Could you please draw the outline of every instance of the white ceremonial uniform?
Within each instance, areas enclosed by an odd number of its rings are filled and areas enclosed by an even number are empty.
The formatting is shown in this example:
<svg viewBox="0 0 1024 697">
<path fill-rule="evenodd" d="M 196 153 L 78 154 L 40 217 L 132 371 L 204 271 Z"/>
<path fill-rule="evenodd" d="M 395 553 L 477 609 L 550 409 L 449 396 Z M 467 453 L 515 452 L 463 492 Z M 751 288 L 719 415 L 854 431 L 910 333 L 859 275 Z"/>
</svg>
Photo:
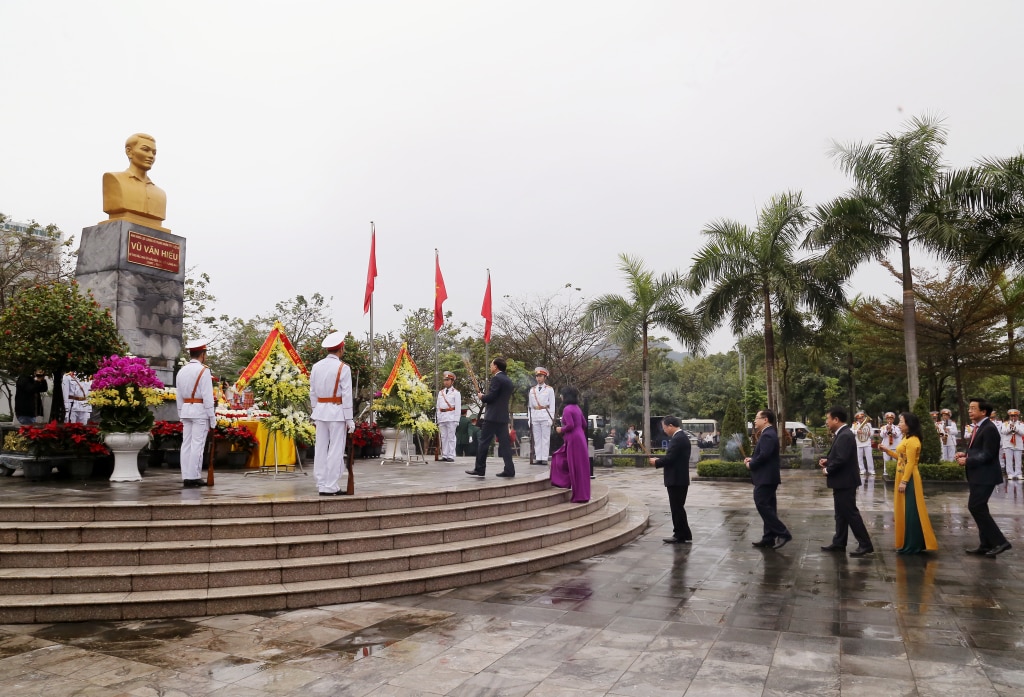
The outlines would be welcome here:
<svg viewBox="0 0 1024 697">
<path fill-rule="evenodd" d="M 459 423 L 461 415 L 461 396 L 459 391 L 452 387 L 446 387 L 439 391 L 436 404 L 436 419 L 440 430 L 441 452 L 441 458 L 454 460 L 456 452 L 456 429 Z"/>
<path fill-rule="evenodd" d="M 314 465 L 314 474 L 318 492 L 335 493 L 341 489 L 340 480 L 344 466 L 346 439 L 349 428 L 354 428 L 352 405 L 352 391 L 351 370 L 338 356 L 331 354 L 314 364 L 310 374 L 310 399 L 316 430 Z"/>
<path fill-rule="evenodd" d="M 871 433 L 872 429 L 870 421 L 866 419 L 859 424 L 854 424 L 851 428 L 856 436 L 857 448 L 857 461 L 862 475 L 875 476 L 872 450 Z"/>
<path fill-rule="evenodd" d="M 940 432 L 940 442 L 942 445 L 941 460 L 946 461 L 954 461 L 956 450 L 956 444 L 959 433 L 955 422 L 948 419 L 944 419 L 939 422 L 943 431 L 947 437 L 943 439 Z"/>
<path fill-rule="evenodd" d="M 197 359 L 192 359 L 178 373 L 175 381 L 178 416 L 183 426 L 183 432 L 180 458 L 181 476 L 183 481 L 200 479 L 205 442 L 209 430 L 216 426 L 215 406 L 211 373 L 207 367 Z"/>
<path fill-rule="evenodd" d="M 999 425 L 999 430 L 1001 437 L 1001 449 L 1005 464 L 1005 468 L 1008 479 L 1020 479 L 1022 475 L 1022 453 L 1024 453 L 1024 423 L 1019 420 L 1006 420 Z"/>
<path fill-rule="evenodd" d="M 903 437 L 902 432 L 897 424 L 893 423 L 882 426 L 879 433 L 881 445 L 891 450 L 895 451 L 901 442 Z M 891 460 L 896 459 L 891 457 L 883 451 L 883 464 Z"/>
<path fill-rule="evenodd" d="M 528 401 L 535 462 L 540 463 L 547 463 L 549 459 L 550 439 L 555 409 L 555 390 L 547 384 L 537 384 L 530 391 Z"/>
<path fill-rule="evenodd" d="M 67 423 L 87 424 L 91 413 L 91 406 L 87 400 L 89 392 L 88 382 L 79 379 L 72 371 L 62 377 L 62 389 Z"/>
</svg>

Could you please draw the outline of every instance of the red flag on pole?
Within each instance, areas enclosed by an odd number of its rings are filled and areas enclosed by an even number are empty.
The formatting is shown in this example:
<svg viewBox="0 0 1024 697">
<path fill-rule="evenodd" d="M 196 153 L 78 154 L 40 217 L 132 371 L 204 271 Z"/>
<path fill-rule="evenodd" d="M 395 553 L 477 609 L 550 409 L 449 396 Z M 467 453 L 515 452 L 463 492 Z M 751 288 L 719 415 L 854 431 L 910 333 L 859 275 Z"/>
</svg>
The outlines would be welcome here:
<svg viewBox="0 0 1024 697">
<path fill-rule="evenodd" d="M 447 299 L 447 295 L 443 278 L 439 264 L 439 259 L 435 250 L 435 292 L 434 315 L 434 332 L 438 331 L 444 322 L 443 309 L 443 302 Z"/>
<path fill-rule="evenodd" d="M 481 311 L 481 315 L 485 320 L 484 339 L 485 343 L 489 343 L 491 338 L 492 316 L 491 283 L 490 276 L 488 270 L 488 275 L 487 284 Z"/>
<path fill-rule="evenodd" d="M 369 313 L 375 285 L 375 279 L 377 272 L 375 254 L 375 228 L 371 222 L 371 246 L 365 292 L 364 297 L 364 314 Z"/>
</svg>

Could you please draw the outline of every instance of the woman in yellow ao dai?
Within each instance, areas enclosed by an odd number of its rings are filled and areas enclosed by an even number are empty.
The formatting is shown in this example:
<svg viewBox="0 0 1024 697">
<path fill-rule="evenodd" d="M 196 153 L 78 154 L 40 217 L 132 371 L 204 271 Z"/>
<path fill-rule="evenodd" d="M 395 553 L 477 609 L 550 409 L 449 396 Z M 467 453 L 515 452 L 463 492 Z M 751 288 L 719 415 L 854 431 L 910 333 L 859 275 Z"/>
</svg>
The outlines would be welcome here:
<svg viewBox="0 0 1024 697">
<path fill-rule="evenodd" d="M 927 513 L 919 470 L 922 431 L 920 421 L 914 413 L 904 412 L 900 414 L 899 426 L 905 436 L 895 451 L 880 447 L 884 451 L 897 458 L 894 499 L 895 543 L 898 554 L 915 554 L 938 549 L 937 542 Z"/>
</svg>

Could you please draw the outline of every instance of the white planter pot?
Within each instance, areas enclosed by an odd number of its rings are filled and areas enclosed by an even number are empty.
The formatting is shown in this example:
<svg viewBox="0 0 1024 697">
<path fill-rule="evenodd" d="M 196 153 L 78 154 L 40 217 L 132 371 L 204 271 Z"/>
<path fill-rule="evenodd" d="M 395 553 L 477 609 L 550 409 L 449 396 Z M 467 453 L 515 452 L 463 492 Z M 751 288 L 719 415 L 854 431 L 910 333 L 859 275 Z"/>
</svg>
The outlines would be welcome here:
<svg viewBox="0 0 1024 697">
<path fill-rule="evenodd" d="M 385 459 L 403 460 L 407 459 L 406 444 L 406 439 L 403 433 L 397 429 L 393 428 L 382 428 L 381 432 L 384 438 L 384 446 L 382 456 Z"/>
<path fill-rule="evenodd" d="M 141 481 L 142 477 L 138 469 L 138 453 L 149 441 L 149 435 L 147 431 L 142 433 L 110 433 L 105 436 L 104 442 L 110 449 L 114 456 L 114 470 L 108 480 L 114 482 L 128 482 Z"/>
</svg>

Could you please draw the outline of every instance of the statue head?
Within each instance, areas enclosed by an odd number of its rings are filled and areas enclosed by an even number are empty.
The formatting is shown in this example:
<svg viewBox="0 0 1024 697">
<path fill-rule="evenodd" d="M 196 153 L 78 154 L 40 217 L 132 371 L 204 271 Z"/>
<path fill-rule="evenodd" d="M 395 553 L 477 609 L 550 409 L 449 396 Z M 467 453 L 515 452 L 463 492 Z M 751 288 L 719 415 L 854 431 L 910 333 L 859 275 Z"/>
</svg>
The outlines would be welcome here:
<svg viewBox="0 0 1024 697">
<path fill-rule="evenodd" d="M 132 165 L 144 172 L 148 171 L 152 167 L 155 160 L 157 150 L 154 138 L 148 134 L 142 133 L 137 133 L 130 136 L 127 140 L 125 146 L 125 152 Z"/>
</svg>

